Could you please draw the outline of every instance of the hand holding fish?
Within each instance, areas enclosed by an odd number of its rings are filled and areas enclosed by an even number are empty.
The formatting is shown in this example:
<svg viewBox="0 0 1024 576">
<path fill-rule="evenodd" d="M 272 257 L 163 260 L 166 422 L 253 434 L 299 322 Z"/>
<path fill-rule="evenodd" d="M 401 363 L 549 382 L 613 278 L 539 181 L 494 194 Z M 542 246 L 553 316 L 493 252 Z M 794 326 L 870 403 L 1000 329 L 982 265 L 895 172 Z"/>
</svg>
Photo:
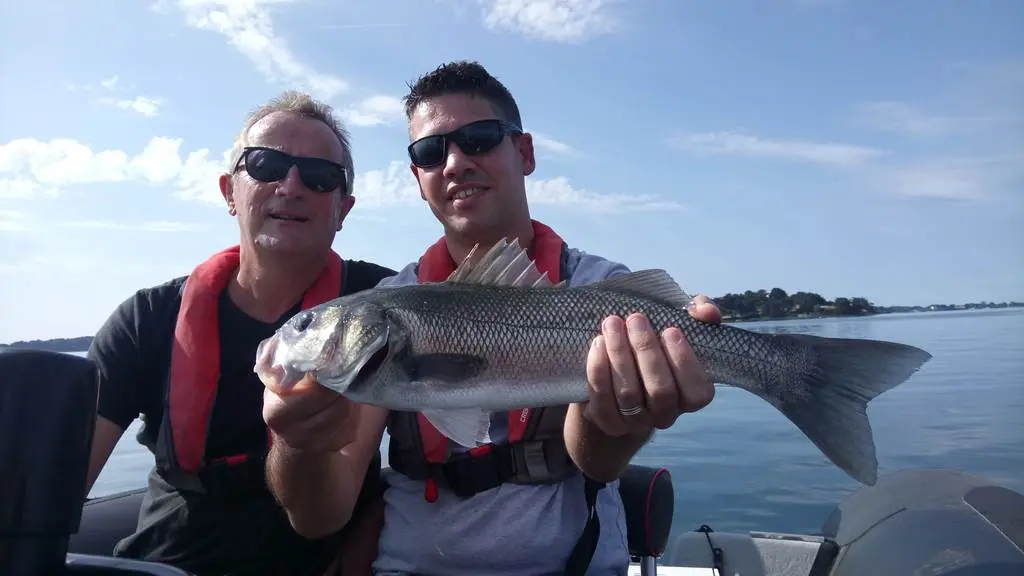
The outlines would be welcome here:
<svg viewBox="0 0 1024 576">
<path fill-rule="evenodd" d="M 328 388 L 318 385 L 312 377 L 307 375 L 299 384 L 285 393 L 267 386 L 264 393 L 263 417 L 269 429 L 282 441 L 291 447 L 306 452 L 328 452 L 337 451 L 352 443 L 357 433 L 358 408 L 354 403 Z"/>
<path fill-rule="evenodd" d="M 589 398 L 581 414 L 610 437 L 649 433 L 653 428 L 664 429 L 671 427 L 680 414 L 700 410 L 711 402 L 715 393 L 715 387 L 680 329 L 676 327 L 666 328 L 659 337 L 644 314 L 630 314 L 625 321 L 618 316 L 609 316 L 601 323 L 602 334 L 594 339 L 587 358 L 587 373 L 589 385 Z M 704 296 L 693 298 L 690 315 L 706 323 L 720 323 L 721 314 L 717 306 Z"/>
</svg>

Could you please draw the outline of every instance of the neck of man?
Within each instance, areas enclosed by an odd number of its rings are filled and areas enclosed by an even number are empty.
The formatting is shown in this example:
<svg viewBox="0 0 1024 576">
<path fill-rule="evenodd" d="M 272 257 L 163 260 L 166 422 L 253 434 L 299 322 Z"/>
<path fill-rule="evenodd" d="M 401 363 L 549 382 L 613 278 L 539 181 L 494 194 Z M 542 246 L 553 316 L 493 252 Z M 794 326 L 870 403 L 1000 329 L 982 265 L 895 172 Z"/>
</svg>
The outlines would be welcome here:
<svg viewBox="0 0 1024 576">
<path fill-rule="evenodd" d="M 463 235 L 451 232 L 446 233 L 446 241 L 449 253 L 456 265 L 461 264 L 475 245 L 480 244 L 474 256 L 474 263 L 498 242 L 503 239 L 509 242 L 517 238 L 521 247 L 529 252 L 531 249 L 534 236 L 532 221 L 528 219 L 513 228 L 488 234 Z"/>
<path fill-rule="evenodd" d="M 242 245 L 239 268 L 228 288 L 228 295 L 241 310 L 259 321 L 271 323 L 276 321 L 299 301 L 320 275 L 326 263 L 330 250 L 320 253 L 301 255 L 290 253 L 276 253 L 272 250 Z"/>
</svg>

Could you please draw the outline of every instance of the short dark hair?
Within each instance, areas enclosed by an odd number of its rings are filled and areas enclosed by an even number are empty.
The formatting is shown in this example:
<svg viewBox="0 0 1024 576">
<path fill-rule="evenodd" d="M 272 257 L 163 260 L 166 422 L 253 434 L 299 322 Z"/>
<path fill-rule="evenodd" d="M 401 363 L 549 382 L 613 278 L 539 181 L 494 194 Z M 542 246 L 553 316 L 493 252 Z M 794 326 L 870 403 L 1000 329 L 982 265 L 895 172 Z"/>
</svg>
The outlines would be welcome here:
<svg viewBox="0 0 1024 576">
<path fill-rule="evenodd" d="M 443 64 L 432 71 L 422 76 L 409 86 L 409 92 L 403 99 L 407 118 L 411 118 L 417 106 L 429 99 L 448 94 L 466 94 L 487 99 L 501 118 L 522 128 L 522 120 L 515 100 L 507 88 L 476 61 L 455 61 Z"/>
</svg>

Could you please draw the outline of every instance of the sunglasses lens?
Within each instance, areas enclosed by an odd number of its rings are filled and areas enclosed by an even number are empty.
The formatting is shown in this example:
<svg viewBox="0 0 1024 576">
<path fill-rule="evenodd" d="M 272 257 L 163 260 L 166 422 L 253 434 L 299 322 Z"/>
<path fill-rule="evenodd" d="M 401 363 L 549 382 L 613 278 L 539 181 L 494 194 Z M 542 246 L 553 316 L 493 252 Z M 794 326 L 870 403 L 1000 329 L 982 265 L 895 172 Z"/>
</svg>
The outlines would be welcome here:
<svg viewBox="0 0 1024 576">
<path fill-rule="evenodd" d="M 306 159 L 299 164 L 300 170 L 300 175 L 303 182 L 307 187 L 315 191 L 322 192 L 330 192 L 342 185 L 344 179 L 343 172 L 336 166 L 325 161 L 320 161 L 313 159 Z"/>
<path fill-rule="evenodd" d="M 345 180 L 344 171 L 336 165 L 326 160 L 315 158 L 297 158 L 277 150 L 256 148 L 249 150 L 245 158 L 245 169 L 251 177 L 262 182 L 275 182 L 283 180 L 286 176 L 292 165 L 298 165 L 299 173 L 304 185 L 312 190 L 320 192 L 329 192 L 343 185 Z"/>
<path fill-rule="evenodd" d="M 452 138 L 464 153 L 471 156 L 486 153 L 501 143 L 505 135 L 497 121 L 483 121 L 467 125 L 456 131 Z"/>
<path fill-rule="evenodd" d="M 435 166 L 443 162 L 445 153 L 444 144 L 444 137 L 440 135 L 424 137 L 411 144 L 408 149 L 411 161 L 416 165 L 420 167 L 430 167 Z"/>
<path fill-rule="evenodd" d="M 445 135 L 434 135 L 425 137 L 412 143 L 408 149 L 413 164 L 422 168 L 437 166 L 443 162 L 447 151 L 447 141 L 455 142 L 464 154 L 471 156 L 483 154 L 491 150 L 501 143 L 506 134 L 499 120 L 481 120 L 461 127 Z"/>
<path fill-rule="evenodd" d="M 248 174 L 255 179 L 264 182 L 274 182 L 284 179 L 292 164 L 290 157 L 283 153 L 274 150 L 262 149 L 249 150 L 245 158 L 245 168 Z"/>
</svg>

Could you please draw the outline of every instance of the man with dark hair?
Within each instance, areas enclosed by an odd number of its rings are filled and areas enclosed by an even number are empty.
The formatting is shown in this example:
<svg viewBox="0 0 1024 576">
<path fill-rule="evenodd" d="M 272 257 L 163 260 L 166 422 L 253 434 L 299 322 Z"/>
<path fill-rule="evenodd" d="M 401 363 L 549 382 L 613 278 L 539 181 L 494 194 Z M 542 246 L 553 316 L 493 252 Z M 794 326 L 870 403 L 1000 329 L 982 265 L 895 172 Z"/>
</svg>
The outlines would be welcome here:
<svg viewBox="0 0 1024 576">
<path fill-rule="evenodd" d="M 678 327 L 656 334 L 643 314 L 605 318 L 586 362 L 591 398 L 583 404 L 491 414 L 490 446 L 471 450 L 453 443 L 417 414 L 350 404 L 349 438 L 380 438 L 386 424 L 391 438 L 383 523 L 374 573 L 382 575 L 419 574 L 626 574 L 628 560 L 623 510 L 616 486 L 617 478 L 656 428 L 669 428 L 681 413 L 699 410 L 712 400 L 715 390 Z M 515 100 L 505 87 L 476 62 L 452 62 L 418 79 L 405 99 L 411 142 L 407 150 L 422 196 L 443 226 L 443 236 L 419 258 L 380 284 L 388 286 L 443 281 L 477 244 L 485 250 L 502 239 L 518 239 L 543 274 L 576 287 L 629 272 L 625 266 L 568 246 L 554 230 L 530 217 L 524 181 L 536 168 L 532 138 L 524 129 Z M 357 451 L 335 441 L 337 453 L 314 455 L 300 447 L 303 438 L 313 438 L 344 426 L 318 415 L 316 406 L 333 406 L 346 401 L 323 387 L 315 386 L 300 394 L 278 397 L 268 389 L 265 415 L 274 432 L 294 439 L 292 452 L 271 455 L 272 485 L 296 526 L 316 526 L 315 534 L 338 528 L 332 511 L 353 487 L 339 478 L 358 475 L 348 463 Z M 696 297 L 690 313 L 704 321 L 721 321 L 718 309 L 704 297 Z"/>
<path fill-rule="evenodd" d="M 251 113 L 235 142 L 229 171 L 218 179 L 228 213 L 237 219 L 240 243 L 214 254 L 189 274 L 137 292 L 115 310 L 94 337 L 87 356 L 100 368 L 101 386 L 86 489 L 88 493 L 124 430 L 142 413 L 144 425 L 137 438 L 156 456 L 136 531 L 116 545 L 115 555 L 166 563 L 199 575 L 285 574 L 319 576 L 336 562 L 341 532 L 358 501 L 373 502 L 379 466 L 378 443 L 362 448 L 356 467 L 375 479 L 361 491 L 362 477 L 336 512 L 334 529 L 315 541 L 299 536 L 267 488 L 263 471 L 269 436 L 262 415 L 263 386 L 252 370 L 258 344 L 300 310 L 341 295 L 371 288 L 395 271 L 370 263 L 341 259 L 331 246 L 353 204 L 353 162 L 347 133 L 329 107 L 299 92 L 287 92 Z"/>
</svg>

